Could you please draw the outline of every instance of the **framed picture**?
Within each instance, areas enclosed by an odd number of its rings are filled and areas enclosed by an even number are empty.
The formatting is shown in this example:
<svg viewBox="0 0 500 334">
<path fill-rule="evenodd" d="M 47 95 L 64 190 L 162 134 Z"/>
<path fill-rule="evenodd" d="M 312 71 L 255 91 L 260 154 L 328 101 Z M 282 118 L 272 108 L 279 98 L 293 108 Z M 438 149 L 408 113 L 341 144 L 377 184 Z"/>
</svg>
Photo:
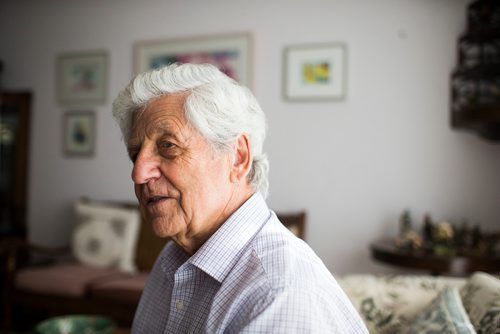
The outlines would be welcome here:
<svg viewBox="0 0 500 334">
<path fill-rule="evenodd" d="M 134 46 L 134 72 L 139 73 L 164 66 L 173 63 L 209 63 L 216 66 L 227 75 L 245 86 L 251 86 L 251 56 L 252 42 L 249 34 L 235 34 L 231 35 L 210 36 L 195 38 L 140 42 Z"/>
<path fill-rule="evenodd" d="M 64 119 L 64 137 L 63 142 L 65 154 L 69 156 L 91 156 L 94 154 L 95 140 L 95 116 L 93 112 L 66 112 Z"/>
<path fill-rule="evenodd" d="M 337 44 L 324 44 L 314 45 L 292 46 L 285 49 L 284 54 L 284 97 L 289 100 L 340 100 L 346 97 L 346 49 L 345 45 L 336 43 Z"/>
<path fill-rule="evenodd" d="M 106 51 L 96 51 L 94 52 L 88 52 L 65 54 L 59 55 L 57 59 L 57 87 L 58 101 L 63 104 L 77 104 L 100 103 L 105 101 L 106 96 L 108 65 L 108 57 Z"/>
</svg>

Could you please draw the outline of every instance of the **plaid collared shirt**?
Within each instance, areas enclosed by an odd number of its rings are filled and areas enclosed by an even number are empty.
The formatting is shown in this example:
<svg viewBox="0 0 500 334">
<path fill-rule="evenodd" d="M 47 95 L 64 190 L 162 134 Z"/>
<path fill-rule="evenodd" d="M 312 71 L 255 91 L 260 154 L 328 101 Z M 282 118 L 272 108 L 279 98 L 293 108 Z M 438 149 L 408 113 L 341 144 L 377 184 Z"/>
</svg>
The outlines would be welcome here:
<svg viewBox="0 0 500 334">
<path fill-rule="evenodd" d="M 368 333 L 360 317 L 327 268 L 307 244 L 296 237 L 281 224 L 274 213 L 270 211 L 261 195 L 257 193 L 239 208 L 191 258 L 174 242 L 168 243 L 158 258 L 152 271 L 138 307 L 133 324 L 132 333 L 363 333 Z"/>
</svg>

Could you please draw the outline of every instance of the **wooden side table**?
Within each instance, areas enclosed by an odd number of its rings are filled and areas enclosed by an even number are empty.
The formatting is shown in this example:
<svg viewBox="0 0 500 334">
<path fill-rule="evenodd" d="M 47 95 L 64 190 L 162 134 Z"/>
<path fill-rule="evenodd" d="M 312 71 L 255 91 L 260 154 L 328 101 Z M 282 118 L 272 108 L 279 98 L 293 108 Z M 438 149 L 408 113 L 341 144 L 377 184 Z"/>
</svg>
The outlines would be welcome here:
<svg viewBox="0 0 500 334">
<path fill-rule="evenodd" d="M 449 274 L 460 276 L 466 276 L 475 271 L 481 271 L 493 273 L 500 273 L 500 254 L 495 254 L 492 256 L 439 256 L 423 251 L 415 251 L 403 250 L 396 248 L 392 239 L 384 239 L 374 242 L 371 246 L 371 255 L 376 260 L 391 265 L 409 268 L 428 270 L 432 275 Z"/>
</svg>

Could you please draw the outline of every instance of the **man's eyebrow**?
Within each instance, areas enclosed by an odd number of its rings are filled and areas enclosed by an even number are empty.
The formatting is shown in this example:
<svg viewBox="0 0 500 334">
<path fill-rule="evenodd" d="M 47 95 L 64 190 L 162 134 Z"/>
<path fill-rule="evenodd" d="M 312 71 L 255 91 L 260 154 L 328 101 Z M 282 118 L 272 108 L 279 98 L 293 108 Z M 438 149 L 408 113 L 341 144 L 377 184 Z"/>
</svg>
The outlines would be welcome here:
<svg viewBox="0 0 500 334">
<path fill-rule="evenodd" d="M 178 133 L 175 132 L 170 124 L 166 123 L 162 123 L 160 122 L 151 127 L 146 129 L 146 136 L 154 135 L 160 137 L 168 137 L 178 139 Z M 127 150 L 129 154 L 139 151 L 142 145 L 142 141 L 141 136 L 135 135 L 130 138 L 127 146 Z"/>
<path fill-rule="evenodd" d="M 160 125 L 161 126 L 154 127 L 149 133 L 157 135 L 161 137 L 177 137 L 175 132 L 169 127 L 165 127 Z"/>
<path fill-rule="evenodd" d="M 147 127 L 146 128 L 146 135 L 150 135 L 153 134 L 163 136 L 167 136 L 176 137 L 176 133 L 175 128 L 170 121 L 160 121 L 158 122 L 153 124 Z"/>
</svg>

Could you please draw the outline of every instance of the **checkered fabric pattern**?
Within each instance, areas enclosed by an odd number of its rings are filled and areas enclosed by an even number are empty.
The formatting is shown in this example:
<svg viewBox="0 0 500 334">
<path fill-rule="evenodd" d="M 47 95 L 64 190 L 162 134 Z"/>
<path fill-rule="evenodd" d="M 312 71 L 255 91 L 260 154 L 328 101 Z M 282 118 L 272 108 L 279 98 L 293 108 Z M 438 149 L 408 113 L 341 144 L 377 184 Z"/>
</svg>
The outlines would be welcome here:
<svg viewBox="0 0 500 334">
<path fill-rule="evenodd" d="M 132 333 L 329 333 L 368 333 L 360 317 L 327 268 L 307 244 L 295 236 L 281 224 L 274 213 L 270 211 L 261 195 L 257 193 L 238 209 L 191 258 L 175 242 L 170 242 L 158 257 L 140 301 L 132 328 Z"/>
</svg>

